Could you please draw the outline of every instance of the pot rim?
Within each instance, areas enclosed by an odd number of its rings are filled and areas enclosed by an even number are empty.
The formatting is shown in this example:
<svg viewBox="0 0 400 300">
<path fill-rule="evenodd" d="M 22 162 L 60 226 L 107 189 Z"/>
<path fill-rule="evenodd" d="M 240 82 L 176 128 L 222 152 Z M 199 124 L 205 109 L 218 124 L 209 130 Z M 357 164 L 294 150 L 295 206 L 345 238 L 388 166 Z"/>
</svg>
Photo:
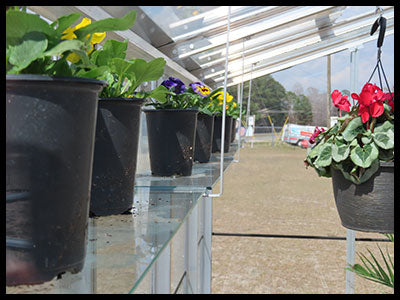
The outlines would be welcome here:
<svg viewBox="0 0 400 300">
<path fill-rule="evenodd" d="M 199 111 L 198 109 L 194 109 L 190 108 L 186 109 L 149 109 L 143 108 L 142 111 L 146 113 L 149 112 L 183 112 L 198 113 Z"/>
<path fill-rule="evenodd" d="M 115 104 L 126 104 L 143 105 L 146 100 L 145 98 L 140 98 L 130 97 L 132 98 L 124 97 L 102 97 L 104 98 L 99 98 L 99 103 L 108 104 L 114 103 Z"/>
<path fill-rule="evenodd" d="M 394 161 L 381 161 L 379 162 L 381 167 L 394 167 Z"/>
<path fill-rule="evenodd" d="M 7 83 L 11 81 L 15 81 L 19 82 L 24 81 L 49 82 L 69 82 L 74 81 L 72 82 L 87 83 L 98 84 L 103 86 L 107 86 L 108 84 L 106 81 L 97 79 L 81 77 L 65 76 L 55 76 L 36 74 L 8 74 L 7 73 L 6 78 Z"/>
</svg>

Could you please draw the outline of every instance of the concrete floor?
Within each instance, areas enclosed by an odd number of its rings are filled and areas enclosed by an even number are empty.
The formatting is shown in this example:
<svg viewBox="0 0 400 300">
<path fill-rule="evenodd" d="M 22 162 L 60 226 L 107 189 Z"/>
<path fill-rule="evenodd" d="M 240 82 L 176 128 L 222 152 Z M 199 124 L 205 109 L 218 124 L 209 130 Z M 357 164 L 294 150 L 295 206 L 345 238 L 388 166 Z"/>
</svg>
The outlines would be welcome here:
<svg viewBox="0 0 400 300">
<path fill-rule="evenodd" d="M 225 173 L 224 180 L 224 192 L 222 197 L 213 200 L 213 232 L 212 245 L 212 293 L 236 294 L 341 294 L 345 292 L 346 241 L 338 239 L 304 238 L 299 237 L 346 237 L 346 230 L 341 224 L 335 205 L 331 183 L 331 179 L 318 176 L 312 168 L 306 169 L 303 163 L 307 150 L 286 145 L 274 146 L 256 143 L 252 149 L 248 143 L 241 151 L 239 163 L 233 163 Z M 355 276 L 355 293 L 368 294 L 375 293 L 384 294 L 393 293 L 393 289 Z M 378 244 L 385 252 L 387 248 L 394 261 L 394 245 L 389 242 L 376 242 L 356 241 L 356 252 L 367 253 L 367 248 L 379 257 Z M 357 231 L 356 238 L 384 239 L 383 234 L 361 232 Z M 242 236 L 227 236 L 223 233 L 258 234 L 270 235 L 266 237 Z M 357 254 L 355 263 L 360 263 Z M 218 184 L 214 191 L 219 191 Z M 273 237 L 280 234 L 284 237 Z"/>
</svg>

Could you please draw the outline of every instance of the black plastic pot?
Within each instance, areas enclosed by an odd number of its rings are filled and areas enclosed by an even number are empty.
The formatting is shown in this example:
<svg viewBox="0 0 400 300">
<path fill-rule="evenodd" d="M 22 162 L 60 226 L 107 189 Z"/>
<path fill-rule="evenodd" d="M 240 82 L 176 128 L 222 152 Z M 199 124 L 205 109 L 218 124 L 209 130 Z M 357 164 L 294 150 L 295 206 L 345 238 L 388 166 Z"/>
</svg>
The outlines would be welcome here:
<svg viewBox="0 0 400 300">
<path fill-rule="evenodd" d="M 237 129 L 237 124 L 236 120 L 238 119 L 232 118 L 232 122 L 231 137 L 230 142 L 232 143 L 235 139 L 235 137 Z"/>
<path fill-rule="evenodd" d="M 67 77 L 52 77 L 37 75 L 6 75 L 6 281 L 7 285 L 29 284 L 44 282 L 65 271 L 78 272 L 83 268 L 86 251 L 91 180 L 98 93 L 106 82 L 92 79 Z"/>
<path fill-rule="evenodd" d="M 148 135 L 149 151 L 151 171 L 153 176 L 170 176 L 175 175 L 190 176 L 192 172 L 196 126 L 198 110 L 192 109 L 156 109 L 154 110 L 143 110 L 146 114 L 147 131 Z"/>
<path fill-rule="evenodd" d="M 132 208 L 133 202 L 133 191 L 135 179 L 141 110 L 144 100 L 132 98 L 100 98 L 98 108 L 95 141 L 91 196 L 90 209 L 91 215 L 103 216 L 123 213 Z"/>
<path fill-rule="evenodd" d="M 211 155 L 213 137 L 214 119 L 214 115 L 210 115 L 202 113 L 197 114 L 196 140 L 195 138 L 194 157 L 195 161 L 202 163 L 209 162 Z"/>
<path fill-rule="evenodd" d="M 212 149 L 212 153 L 219 152 L 221 152 L 221 140 L 222 120 L 222 116 L 215 116 L 214 123 L 213 142 Z M 232 125 L 232 117 L 230 116 L 226 116 L 225 123 L 225 128 L 224 149 L 224 153 L 229 152 L 231 135 Z"/>
<path fill-rule="evenodd" d="M 394 233 L 394 162 L 380 162 L 380 168 L 369 180 L 361 184 L 357 185 L 345 179 L 341 171 L 331 168 L 332 180 L 334 195 L 338 212 L 343 226 L 349 229 L 368 232 Z"/>
</svg>

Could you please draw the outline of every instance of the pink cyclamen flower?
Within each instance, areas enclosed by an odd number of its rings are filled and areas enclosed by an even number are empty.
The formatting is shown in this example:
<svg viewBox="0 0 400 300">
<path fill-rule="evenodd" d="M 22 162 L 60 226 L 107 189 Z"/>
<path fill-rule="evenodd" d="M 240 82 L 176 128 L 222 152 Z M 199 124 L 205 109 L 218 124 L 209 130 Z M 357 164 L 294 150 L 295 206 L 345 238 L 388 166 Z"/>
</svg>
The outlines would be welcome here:
<svg viewBox="0 0 400 300">
<path fill-rule="evenodd" d="M 325 131 L 325 129 L 323 128 L 320 129 L 320 127 L 319 129 L 317 125 L 314 130 L 314 132 L 310 138 L 309 141 L 310 145 L 311 144 L 315 143 L 315 139 L 320 133 Z"/>
</svg>

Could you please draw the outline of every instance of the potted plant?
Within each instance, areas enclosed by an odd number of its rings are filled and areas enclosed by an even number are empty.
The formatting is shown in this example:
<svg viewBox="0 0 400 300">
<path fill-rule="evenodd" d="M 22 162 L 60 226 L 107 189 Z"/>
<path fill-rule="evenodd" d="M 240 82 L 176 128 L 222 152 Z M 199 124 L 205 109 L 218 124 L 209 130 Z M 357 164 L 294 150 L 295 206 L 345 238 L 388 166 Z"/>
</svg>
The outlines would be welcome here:
<svg viewBox="0 0 400 300">
<path fill-rule="evenodd" d="M 358 102 L 350 109 L 350 101 L 337 90 L 333 91 L 331 97 L 335 106 L 339 108 L 338 122 L 326 131 L 316 128 L 314 133 L 309 142 L 316 145 L 308 151 L 305 164 L 314 168 L 319 176 L 332 177 L 333 189 L 337 208 L 343 226 L 349 229 L 372 232 L 393 233 L 394 225 L 394 120 L 393 93 L 384 93 L 376 84 L 366 83 L 360 94 L 352 93 L 351 97 Z M 349 112 L 342 116 L 342 111 Z"/>
<path fill-rule="evenodd" d="M 188 93 L 189 92 L 193 93 L 197 98 L 194 102 L 195 107 L 198 108 L 199 112 L 197 118 L 196 134 L 194 152 L 194 160 L 203 163 L 209 162 L 211 155 L 214 127 L 214 113 L 209 109 L 212 109 L 211 97 L 220 91 L 222 88 L 217 89 L 213 91 L 202 82 L 195 82 L 190 84 L 189 85 Z"/>
<path fill-rule="evenodd" d="M 390 287 L 394 289 L 394 264 L 393 260 L 390 255 L 388 249 L 386 249 L 386 256 L 383 252 L 379 245 L 377 246 L 381 256 L 381 261 L 383 261 L 384 265 L 380 263 L 371 251 L 372 250 L 367 249 L 372 259 L 368 259 L 366 255 L 362 253 L 357 253 L 362 263 L 363 264 L 359 264 L 349 265 L 346 269 L 365 279 Z M 390 242 L 394 243 L 394 234 L 382 234 L 389 239 Z M 385 271 L 385 266 L 386 268 L 387 271 Z"/>
<path fill-rule="evenodd" d="M 214 129 L 213 138 L 212 153 L 221 152 L 221 142 L 222 120 L 222 113 L 223 107 L 224 91 L 220 91 L 216 93 L 211 97 L 211 106 L 210 110 L 215 113 Z M 226 113 L 225 118 L 225 128 L 224 151 L 225 153 L 229 151 L 231 137 L 232 125 L 232 116 Z M 233 98 L 227 91 L 226 100 L 226 106 L 225 108 L 227 112 L 230 107 L 230 104 Z"/>
<path fill-rule="evenodd" d="M 169 79 L 163 81 L 161 85 L 168 89 L 168 95 L 163 99 L 155 99 L 145 106 L 154 106 L 154 109 L 145 109 L 149 148 L 150 163 L 152 175 L 157 176 L 170 176 L 174 175 L 187 176 L 191 176 L 194 153 L 194 148 L 198 109 L 194 107 L 198 97 L 192 93 L 187 91 L 185 84 L 179 78 L 169 77 Z"/>
<path fill-rule="evenodd" d="M 157 58 L 149 62 L 142 59 L 125 59 L 128 42 L 121 42 L 113 40 L 107 40 L 101 50 L 94 51 L 90 56 L 91 62 L 97 66 L 97 70 L 101 68 L 101 73 L 89 70 L 83 75 L 105 80 L 108 84 L 100 93 L 96 128 L 90 209 L 91 215 L 102 216 L 123 213 L 132 208 L 133 200 L 133 190 L 135 179 L 141 108 L 148 96 L 158 99 L 165 98 L 167 90 L 163 85 L 151 91 L 138 93 L 136 90 L 142 83 L 159 79 L 163 74 L 166 61 L 162 58 Z"/>
<path fill-rule="evenodd" d="M 133 25 L 136 13 L 132 10 L 122 18 L 109 18 L 76 28 L 71 32 L 70 27 L 82 16 L 78 12 L 59 18 L 51 24 L 36 15 L 11 6 L 6 13 L 6 199 L 6 285 L 29 284 L 44 282 L 65 271 L 78 272 L 83 268 L 87 241 L 88 215 L 98 94 L 106 83 L 97 79 L 81 78 L 76 75 L 83 65 L 90 67 L 89 54 L 104 32 L 115 30 L 126 30 Z M 76 64 L 69 61 L 75 57 L 81 58 Z"/>
<path fill-rule="evenodd" d="M 232 143 L 234 141 L 237 129 L 237 119 L 239 118 L 240 114 L 240 108 L 235 101 L 231 101 L 228 105 L 226 112 L 226 113 L 228 116 L 232 116 L 232 121 L 231 138 L 230 142 Z M 242 117 L 246 112 L 246 110 L 242 108 Z"/>
</svg>

